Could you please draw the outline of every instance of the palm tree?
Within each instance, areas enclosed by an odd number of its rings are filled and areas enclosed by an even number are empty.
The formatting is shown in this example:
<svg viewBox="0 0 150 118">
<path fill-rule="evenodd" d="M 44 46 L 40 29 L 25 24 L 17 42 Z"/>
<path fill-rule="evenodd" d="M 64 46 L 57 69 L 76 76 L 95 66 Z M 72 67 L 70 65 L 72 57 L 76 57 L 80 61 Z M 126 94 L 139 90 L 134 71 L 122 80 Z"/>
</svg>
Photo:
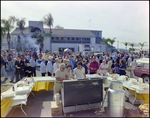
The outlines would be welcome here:
<svg viewBox="0 0 150 118">
<path fill-rule="evenodd" d="M 127 49 L 127 45 L 129 45 L 129 42 L 122 42 L 126 47 L 126 51 Z"/>
<path fill-rule="evenodd" d="M 129 47 L 130 45 L 132 47 L 132 51 L 134 48 L 133 47 L 137 46 L 137 44 L 133 42 L 134 43 L 129 43 Z"/>
<path fill-rule="evenodd" d="M 148 42 L 142 42 L 144 43 L 140 43 L 137 45 L 141 47 L 141 48 L 142 50 L 144 46 L 148 46 L 147 43 Z"/>
<path fill-rule="evenodd" d="M 108 38 L 107 41 L 108 39 L 108 41 L 111 45 L 111 50 L 112 52 L 112 48 L 116 38 L 115 36 L 113 39 Z"/>
<path fill-rule="evenodd" d="M 27 19 L 23 18 L 21 19 L 16 19 L 17 27 L 17 28 L 20 32 L 21 38 L 22 36 L 22 42 L 21 40 L 22 44 L 22 52 L 23 50 L 23 41 L 24 33 L 23 32 L 25 28 L 25 20 Z"/>
<path fill-rule="evenodd" d="M 6 34 L 6 37 L 8 45 L 8 50 L 10 54 L 10 48 L 11 38 L 10 33 L 11 31 L 14 27 L 15 20 L 15 16 L 9 16 L 8 20 L 4 19 L 1 19 L 1 23 L 2 25 L 1 30 L 2 28 L 1 32 L 4 36 Z M 6 33 L 6 32 L 7 32 L 8 33 Z"/>
<path fill-rule="evenodd" d="M 6 29 L 5 28 L 1 26 L 1 42 L 2 44 L 2 39 L 6 34 Z"/>
<path fill-rule="evenodd" d="M 62 26 L 58 25 L 54 27 L 56 28 L 54 29 L 64 29 Z"/>
<path fill-rule="evenodd" d="M 103 37 L 102 40 L 103 38 L 103 42 L 102 43 L 107 45 L 106 50 L 106 52 L 108 47 L 109 47 L 108 41 L 109 43 L 109 40 Z"/>
<path fill-rule="evenodd" d="M 52 34 L 51 28 L 53 25 L 53 18 L 51 14 L 52 13 L 48 13 L 48 14 L 44 16 L 42 22 L 43 20 L 44 25 L 48 26 L 50 29 L 49 33 L 44 34 L 44 36 L 51 38 L 50 39 L 50 51 L 52 54 L 52 49 L 51 36 L 51 32 Z"/>
</svg>

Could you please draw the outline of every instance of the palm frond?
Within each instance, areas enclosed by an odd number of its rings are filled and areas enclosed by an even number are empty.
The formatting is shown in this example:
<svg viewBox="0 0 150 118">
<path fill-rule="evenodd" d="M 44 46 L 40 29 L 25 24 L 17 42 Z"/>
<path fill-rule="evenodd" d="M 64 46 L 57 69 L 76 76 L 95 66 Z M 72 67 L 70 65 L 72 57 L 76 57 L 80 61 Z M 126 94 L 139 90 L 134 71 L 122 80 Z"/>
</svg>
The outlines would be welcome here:
<svg viewBox="0 0 150 118">
<path fill-rule="evenodd" d="M 51 37 L 51 34 L 50 33 L 46 33 L 42 35 L 45 37 Z"/>
</svg>

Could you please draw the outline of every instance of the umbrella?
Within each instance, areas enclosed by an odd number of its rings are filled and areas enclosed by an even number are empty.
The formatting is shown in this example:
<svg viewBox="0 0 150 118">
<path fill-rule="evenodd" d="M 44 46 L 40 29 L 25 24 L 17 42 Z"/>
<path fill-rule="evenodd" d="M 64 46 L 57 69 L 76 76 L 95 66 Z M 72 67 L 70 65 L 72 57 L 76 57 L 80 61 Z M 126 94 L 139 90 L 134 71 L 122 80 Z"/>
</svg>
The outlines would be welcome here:
<svg viewBox="0 0 150 118">
<path fill-rule="evenodd" d="M 66 52 L 72 52 L 72 50 L 67 48 L 63 51 Z"/>
</svg>

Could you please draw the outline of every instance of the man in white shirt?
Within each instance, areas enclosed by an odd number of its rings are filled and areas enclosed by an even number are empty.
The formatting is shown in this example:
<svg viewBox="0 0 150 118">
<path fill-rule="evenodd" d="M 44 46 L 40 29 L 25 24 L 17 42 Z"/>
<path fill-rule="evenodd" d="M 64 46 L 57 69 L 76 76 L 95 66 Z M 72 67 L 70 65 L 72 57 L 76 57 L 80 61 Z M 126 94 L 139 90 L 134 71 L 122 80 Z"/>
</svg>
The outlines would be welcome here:
<svg viewBox="0 0 150 118">
<path fill-rule="evenodd" d="M 57 70 L 55 74 L 56 80 L 56 81 L 54 85 L 54 90 L 53 99 L 55 102 L 55 97 L 54 97 L 56 93 L 59 93 L 61 89 L 61 87 L 63 80 L 68 80 L 67 70 L 65 68 L 65 64 L 63 63 L 60 64 L 60 69 Z"/>
<path fill-rule="evenodd" d="M 107 66 L 108 70 L 106 71 L 110 72 L 111 71 L 112 61 L 112 57 L 108 58 L 107 56 L 107 62 L 108 60 Z"/>
<path fill-rule="evenodd" d="M 53 57 L 51 55 L 48 60 L 47 67 L 48 76 L 52 76 L 53 70 L 52 61 Z"/>
<path fill-rule="evenodd" d="M 77 67 L 74 69 L 73 74 L 73 79 L 75 74 L 76 75 L 76 79 L 82 79 L 86 78 L 85 72 L 85 68 L 83 67 L 82 66 L 82 62 L 79 61 L 77 64 Z"/>
</svg>

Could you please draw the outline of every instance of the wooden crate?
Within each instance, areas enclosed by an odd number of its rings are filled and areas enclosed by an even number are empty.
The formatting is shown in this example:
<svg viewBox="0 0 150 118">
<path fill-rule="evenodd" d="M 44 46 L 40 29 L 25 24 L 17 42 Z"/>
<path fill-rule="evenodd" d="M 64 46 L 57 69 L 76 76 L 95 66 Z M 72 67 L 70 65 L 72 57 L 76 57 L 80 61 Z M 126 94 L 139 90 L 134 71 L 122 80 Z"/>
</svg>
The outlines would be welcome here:
<svg viewBox="0 0 150 118">
<path fill-rule="evenodd" d="M 57 105 L 55 101 L 52 101 L 51 104 L 51 115 L 53 116 L 62 115 L 62 105 L 58 106 Z"/>
</svg>

